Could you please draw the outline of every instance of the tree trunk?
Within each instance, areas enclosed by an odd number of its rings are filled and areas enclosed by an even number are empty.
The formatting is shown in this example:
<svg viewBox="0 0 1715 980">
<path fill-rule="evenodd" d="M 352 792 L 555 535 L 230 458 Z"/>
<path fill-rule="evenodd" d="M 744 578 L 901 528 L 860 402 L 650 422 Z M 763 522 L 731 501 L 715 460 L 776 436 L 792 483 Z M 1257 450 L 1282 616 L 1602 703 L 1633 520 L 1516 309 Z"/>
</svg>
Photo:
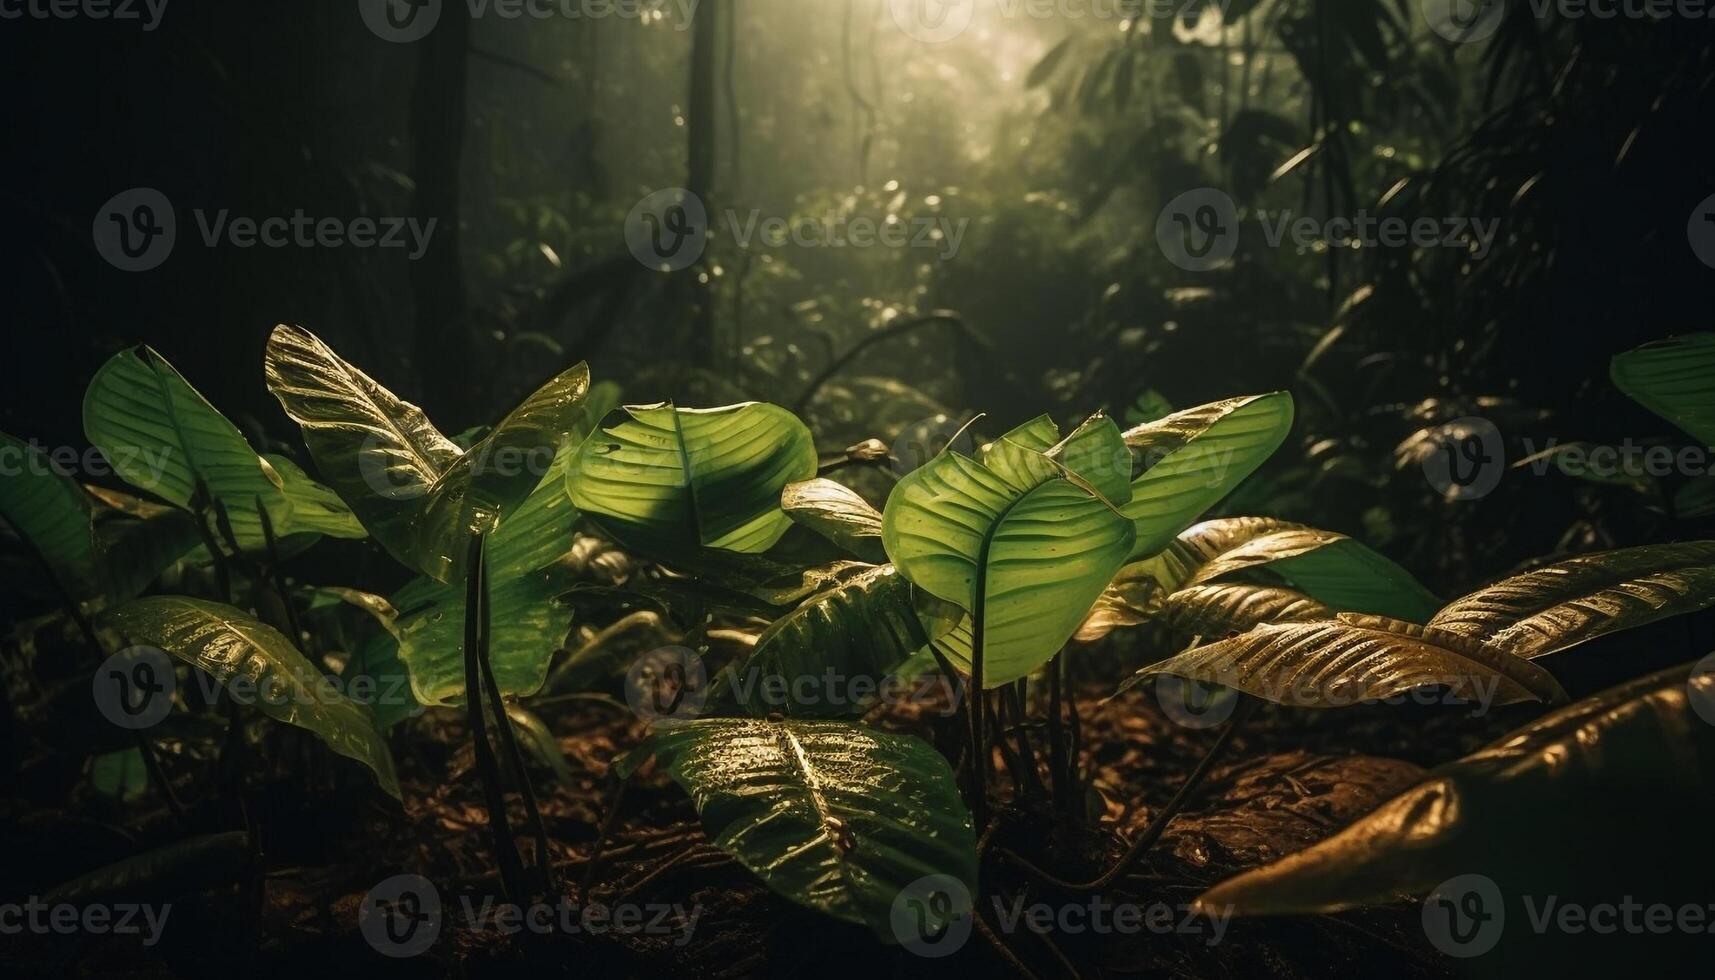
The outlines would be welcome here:
<svg viewBox="0 0 1715 980">
<path fill-rule="evenodd" d="M 710 225 L 709 243 L 713 245 L 713 232 L 719 225 L 712 195 L 717 153 L 716 120 L 717 63 L 719 11 L 716 0 L 704 0 L 696 6 L 693 18 L 688 108 L 688 173 L 686 189 L 703 203 Z M 714 320 L 714 303 L 712 266 L 705 251 L 704 257 L 688 269 L 685 276 L 686 293 L 692 304 L 691 331 L 686 348 L 689 359 L 697 366 L 708 366 L 712 363 Z"/>
</svg>

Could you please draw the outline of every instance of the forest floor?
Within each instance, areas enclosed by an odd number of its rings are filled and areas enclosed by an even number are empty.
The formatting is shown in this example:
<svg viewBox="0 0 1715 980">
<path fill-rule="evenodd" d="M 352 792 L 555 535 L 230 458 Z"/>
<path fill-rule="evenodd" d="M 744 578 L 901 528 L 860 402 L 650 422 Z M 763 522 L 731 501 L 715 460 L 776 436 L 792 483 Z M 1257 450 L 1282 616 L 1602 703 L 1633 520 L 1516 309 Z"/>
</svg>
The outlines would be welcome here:
<svg viewBox="0 0 1715 980">
<path fill-rule="evenodd" d="M 517 970 L 605 977 L 940 977 L 949 963 L 920 956 L 778 897 L 706 840 L 686 794 L 649 768 L 633 781 L 593 875 L 588 861 L 613 795 L 610 762 L 644 737 L 644 726 L 621 704 L 574 699 L 545 714 L 570 768 L 570 779 L 538 779 L 558 889 L 579 907 L 586 877 L 594 901 L 661 909 L 661 929 L 536 937 L 473 927 L 466 912 L 500 891 L 490 856 L 490 833 L 468 737 L 452 714 L 425 719 L 400 761 L 405 808 L 354 791 L 305 794 L 301 784 L 279 785 L 252 804 L 266 814 L 266 882 L 259 908 L 246 912 L 242 884 L 174 906 L 187 921 L 140 958 L 134 940 L 30 941 L 0 955 L 0 965 L 65 976 L 231 975 L 231 966 L 253 962 L 267 973 L 496 976 Z M 1142 910 L 1128 931 L 1081 926 L 1084 911 L 1041 934 L 1017 917 L 1022 908 L 1091 908 L 1089 896 L 1046 887 L 998 856 L 1009 849 L 1064 879 L 1089 879 L 1107 868 L 1168 800 L 1217 737 L 1170 721 L 1145 688 L 1103 704 L 1111 685 L 1078 685 L 1087 806 L 1100 822 L 1054 820 L 1041 798 L 1009 806 L 1011 787 L 1003 766 L 996 776 L 998 825 L 986 849 L 979 907 L 995 940 L 973 932 L 956 964 L 1007 977 L 1024 966 L 1037 976 L 1254 976 L 1439 975 L 1414 903 L 1298 919 L 1229 920 L 1187 919 L 1187 905 L 1206 885 L 1321 840 L 1417 780 L 1427 767 L 1477 748 L 1528 716 L 1505 709 L 1478 720 L 1455 706 L 1376 706 L 1321 713 L 1262 708 L 1239 732 L 1201 789 L 1132 874 L 1100 894 L 1107 907 L 1134 903 Z M 370 887 L 403 871 L 423 874 L 437 885 L 446 915 L 438 941 L 416 958 L 387 960 L 371 952 L 358 928 L 358 909 Z M 949 721 L 939 705 L 870 720 L 927 737 Z M 532 851 L 528 821 L 515 793 L 511 817 L 527 859 Z M 163 812 L 153 832 L 172 837 Z M 76 835 L 76 826 L 43 832 Z"/>
</svg>

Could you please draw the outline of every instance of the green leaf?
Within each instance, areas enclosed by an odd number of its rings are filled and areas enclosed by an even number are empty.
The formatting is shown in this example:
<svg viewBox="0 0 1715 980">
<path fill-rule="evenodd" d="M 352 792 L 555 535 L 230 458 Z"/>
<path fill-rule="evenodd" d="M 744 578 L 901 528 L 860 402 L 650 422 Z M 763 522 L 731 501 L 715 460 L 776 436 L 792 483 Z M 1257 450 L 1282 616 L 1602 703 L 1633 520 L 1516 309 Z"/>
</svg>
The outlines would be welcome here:
<svg viewBox="0 0 1715 980">
<path fill-rule="evenodd" d="M 1224 583 L 1192 586 L 1167 596 L 1162 613 L 1164 623 L 1177 643 L 1189 642 L 1193 638 L 1218 639 L 1234 634 L 1241 634 L 1264 624 L 1311 622 L 1334 618 L 1335 611 L 1315 599 L 1293 590 L 1242 583 Z"/>
<path fill-rule="evenodd" d="M 578 364 L 541 387 L 468 452 L 462 452 L 433 426 L 421 409 L 402 400 L 341 358 L 307 330 L 280 324 L 270 337 L 266 359 L 268 386 L 300 428 L 319 469 L 379 543 L 405 565 L 442 582 L 459 581 L 468 534 L 493 530 L 504 515 L 537 488 L 558 450 L 573 440 L 584 423 L 581 404 L 590 384 L 586 365 Z"/>
<path fill-rule="evenodd" d="M 654 752 L 668 774 L 691 795 L 711 841 L 787 898 L 840 919 L 867 926 L 884 939 L 893 935 L 889 911 L 902 889 L 927 875 L 938 874 L 956 878 L 974 895 L 977 891 L 975 840 L 970 815 L 959 798 L 951 768 L 938 752 L 918 739 L 836 722 L 701 719 L 660 730 L 651 738 Z M 967 908 L 953 908 L 952 917 L 971 911 Z"/>
<path fill-rule="evenodd" d="M 1671 422 L 1706 446 L 1715 446 L 1715 333 L 1695 333 L 1647 345 L 1617 356 L 1611 361 L 1610 374 L 1617 387 L 1642 405 Z"/>
<path fill-rule="evenodd" d="M 291 518 L 288 527 L 275 529 L 278 533 L 313 532 L 344 539 L 360 539 L 368 536 L 363 525 L 334 491 L 311 478 L 301 467 L 287 457 L 275 454 L 264 454 L 263 460 L 273 470 L 290 505 Z"/>
<path fill-rule="evenodd" d="M 536 715 L 520 705 L 508 703 L 505 708 L 521 747 L 530 757 L 553 773 L 562 785 L 573 787 L 578 786 L 578 781 L 556 739 L 545 723 Z"/>
<path fill-rule="evenodd" d="M 1048 457 L 1004 440 L 991 445 L 984 464 L 955 453 L 944 453 L 908 475 L 896 486 L 884 509 L 884 542 L 889 557 L 905 576 L 931 594 L 982 617 L 983 686 L 990 689 L 1026 676 L 1053 657 L 1071 636 L 1132 549 L 1133 524 Z M 973 621 L 942 640 L 944 653 L 962 668 L 969 665 L 977 622 Z"/>
<path fill-rule="evenodd" d="M 707 548 L 751 554 L 764 553 L 784 535 L 792 520 L 780 508 L 784 487 L 816 476 L 817 457 L 810 431 L 789 411 L 774 405 L 753 402 L 713 409 L 680 409 L 668 404 L 625 407 L 623 419 L 597 429 L 580 447 L 567 478 L 572 501 L 622 541 L 666 558 Z"/>
<path fill-rule="evenodd" d="M 1699 611 L 1715 604 L 1715 540 L 1673 544 L 1651 545 L 1581 556 L 1515 576 L 1451 602 L 1431 619 L 1428 625 L 1497 646 L 1515 656 L 1530 659 L 1554 653 L 1611 633 L 1670 617 Z"/>
<path fill-rule="evenodd" d="M 413 693 L 410 673 L 400 655 L 399 641 L 388 629 L 380 629 L 369 633 L 356 650 L 341 675 L 347 691 L 369 707 L 378 728 L 385 732 L 401 722 L 421 714 L 425 708 Z M 359 691 L 370 691 L 370 696 L 357 698 Z"/>
<path fill-rule="evenodd" d="M 1188 409 L 1126 431 L 1123 439 L 1139 458 L 1143 473 L 1132 481 L 1132 497 L 1121 511 L 1137 525 L 1132 558 L 1152 555 L 1168 545 L 1172 538 L 1249 476 L 1279 447 L 1291 429 L 1294 413 L 1291 395 L 1283 391 L 1266 395 L 1235 398 Z"/>
<path fill-rule="evenodd" d="M 1067 437 L 1045 453 L 1096 491 L 1112 505 L 1122 508 L 1131 501 L 1131 477 L 1132 459 L 1129 448 L 1115 423 L 1103 414 L 1088 419 Z"/>
<path fill-rule="evenodd" d="M 93 521 L 93 509 L 87 495 L 71 477 L 59 472 L 45 452 L 4 433 L 0 433 L 0 459 L 9 460 L 9 472 L 0 482 L 0 516 L 35 548 L 73 599 L 84 600 L 95 598 L 103 594 Z"/>
<path fill-rule="evenodd" d="M 853 555 L 870 562 L 883 559 L 882 516 L 857 492 L 832 480 L 817 478 L 787 485 L 782 493 L 781 508 L 791 519 L 815 531 Z"/>
<path fill-rule="evenodd" d="M 1503 881 L 1535 882 L 1588 872 L 1587 861 L 1568 861 L 1568 847 L 1617 840 L 1651 830 L 1632 821 L 1631 801 L 1647 801 L 1650 811 L 1671 820 L 1677 799 L 1692 807 L 1704 807 L 1713 789 L 1709 767 L 1694 762 L 1715 755 L 1715 728 L 1696 713 L 1690 698 L 1715 706 L 1715 675 L 1685 665 L 1625 684 L 1545 716 L 1480 751 L 1431 771 L 1423 781 L 1343 830 L 1302 851 L 1220 883 L 1199 898 L 1198 906 L 1246 915 L 1319 914 L 1425 895 L 1446 879 L 1478 869 Z M 1633 847 L 1615 852 L 1634 869 Z"/>
<path fill-rule="evenodd" d="M 127 483 L 185 509 L 193 509 L 199 484 L 226 509 L 237 544 L 248 551 L 266 546 L 256 502 L 260 499 L 278 529 L 290 526 L 290 509 L 284 493 L 270 478 L 263 462 L 236 427 L 210 404 L 162 357 L 146 345 L 113 355 L 91 380 L 82 403 L 85 435 Z"/>
<path fill-rule="evenodd" d="M 1346 707 L 1362 701 L 1381 700 L 1421 688 L 1442 687 L 1460 701 L 1501 705 L 1527 701 L 1564 702 L 1567 696 L 1550 674 L 1530 662 L 1459 634 L 1380 617 L 1346 613 L 1331 621 L 1264 625 L 1234 637 L 1195 648 L 1141 670 L 1120 687 L 1119 694 L 1149 678 L 1168 675 L 1230 687 L 1279 704 L 1315 708 Z"/>
<path fill-rule="evenodd" d="M 146 764 L 139 748 L 129 748 L 96 756 L 92 759 L 89 776 L 91 787 L 98 794 L 113 799 L 128 802 L 141 797 L 147 790 L 149 781 Z"/>
<path fill-rule="evenodd" d="M 1441 602 L 1402 567 L 1359 542 L 1342 534 L 1282 522 L 1274 529 L 1233 545 L 1214 555 L 1192 576 L 1189 584 L 1204 583 L 1260 567 L 1290 583 L 1299 590 L 1337 610 L 1370 613 L 1418 623 L 1427 622 Z"/>
<path fill-rule="evenodd" d="M 872 698 L 853 696 L 854 683 L 873 695 L 884 680 L 931 639 L 914 606 L 912 584 L 889 565 L 877 567 L 833 589 L 821 593 L 767 628 L 744 660 L 720 674 L 712 694 L 718 702 L 729 696 L 749 714 L 761 718 L 777 711 L 789 717 L 814 718 L 861 717 Z M 798 679 L 802 678 L 817 679 L 806 689 Z M 823 682 L 825 678 L 837 681 L 837 686 Z"/>
<path fill-rule="evenodd" d="M 282 634 L 234 607 L 175 595 L 136 599 L 105 614 L 103 623 L 136 643 L 155 646 L 204 672 L 273 719 L 312 732 L 338 754 L 357 760 L 372 770 L 382 788 L 397 799 L 400 791 L 390 752 L 370 713 L 341 693 Z M 234 691 L 235 679 L 242 687 Z"/>
<path fill-rule="evenodd" d="M 123 601 L 134 597 L 150 587 L 173 565 L 200 552 L 203 562 L 208 560 L 194 516 L 186 512 L 168 508 L 162 508 L 150 516 L 140 519 L 107 520 L 98 525 L 96 532 L 104 562 L 110 596 L 115 601 Z"/>
</svg>

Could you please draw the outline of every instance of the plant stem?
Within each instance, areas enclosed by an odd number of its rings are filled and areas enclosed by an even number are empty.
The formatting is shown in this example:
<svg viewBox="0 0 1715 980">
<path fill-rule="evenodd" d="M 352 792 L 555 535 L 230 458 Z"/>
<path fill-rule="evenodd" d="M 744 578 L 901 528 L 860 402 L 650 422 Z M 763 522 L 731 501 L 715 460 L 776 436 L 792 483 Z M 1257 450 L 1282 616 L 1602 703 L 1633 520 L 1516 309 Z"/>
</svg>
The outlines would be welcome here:
<svg viewBox="0 0 1715 980">
<path fill-rule="evenodd" d="M 632 773 L 619 781 L 608 811 L 604 816 L 581 880 L 579 897 L 584 904 L 588 905 L 590 890 L 607 840 L 616 821 L 632 778 L 635 774 L 635 769 Z"/>
<path fill-rule="evenodd" d="M 482 701 L 481 663 L 486 657 L 487 636 L 484 630 L 485 580 L 484 540 L 482 533 L 473 533 L 470 539 L 466 576 L 464 655 L 467 712 L 477 767 L 483 784 L 493 844 L 507 900 L 521 904 L 526 897 L 522 864 L 508 819 L 498 760 L 488 739 Z"/>
<path fill-rule="evenodd" d="M 1008 860 L 1050 885 L 1073 891 L 1099 891 L 1118 879 L 1159 840 L 1171 820 L 1184 808 L 1230 743 L 1232 738 L 1260 703 L 1257 699 L 1242 695 L 1234 714 L 1214 743 L 1166 805 L 1114 866 L 1097 878 L 1086 882 L 1070 882 L 1052 875 L 1013 852 L 1003 852 Z"/>
<path fill-rule="evenodd" d="M 273 586 L 284 609 L 294 647 L 303 643 L 304 634 L 286 585 L 276 538 L 271 518 L 263 504 L 262 498 L 258 495 L 255 501 L 269 558 L 269 568 Z"/>
<path fill-rule="evenodd" d="M 1048 730 L 1050 742 L 1049 757 L 1049 768 L 1052 785 L 1052 800 L 1056 811 L 1064 811 L 1066 804 L 1066 792 L 1065 749 L 1062 724 L 1062 658 L 1057 654 L 1048 665 L 1050 692 L 1050 703 L 1048 719 Z"/>
<path fill-rule="evenodd" d="M 538 804 L 533 783 L 494 677 L 489 655 L 488 644 L 483 642 L 481 666 L 484 686 L 493 708 L 500 740 L 508 755 L 511 767 L 519 784 L 532 829 L 536 853 L 536 869 L 543 887 L 552 891 L 553 878 L 547 832 Z M 487 598 L 486 574 L 484 580 L 485 597 L 482 607 L 482 631 L 485 638 L 490 632 L 490 605 Z"/>
</svg>

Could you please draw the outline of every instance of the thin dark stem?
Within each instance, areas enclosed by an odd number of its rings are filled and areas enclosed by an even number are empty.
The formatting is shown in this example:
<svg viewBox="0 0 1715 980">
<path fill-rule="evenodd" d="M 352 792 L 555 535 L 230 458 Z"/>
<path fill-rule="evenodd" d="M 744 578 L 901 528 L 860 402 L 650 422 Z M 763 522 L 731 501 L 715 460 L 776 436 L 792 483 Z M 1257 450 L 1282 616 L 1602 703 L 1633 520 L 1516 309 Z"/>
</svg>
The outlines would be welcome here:
<svg viewBox="0 0 1715 980">
<path fill-rule="evenodd" d="M 542 885 L 552 892 L 553 887 L 548 834 L 539 808 L 533 783 L 495 679 L 488 654 L 488 644 L 484 643 L 481 665 L 485 690 L 494 711 L 495 721 L 502 745 L 507 753 L 511 767 L 519 784 L 532 830 L 536 852 L 536 869 L 540 875 Z M 484 636 L 489 634 L 490 605 L 485 595 L 482 611 Z"/>
<path fill-rule="evenodd" d="M 968 335 L 969 331 L 962 318 L 950 311 L 935 311 L 928 315 L 893 324 L 868 334 L 844 353 L 833 360 L 807 384 L 792 406 L 795 413 L 801 414 L 822 387 L 862 352 L 874 345 L 923 327 L 939 323 L 945 323 Z"/>
<path fill-rule="evenodd" d="M 589 900 L 589 893 L 607 841 L 623 805 L 627 790 L 635 771 L 618 781 L 609 810 L 604 816 L 581 880 L 580 889 L 580 900 L 587 904 Z"/>
<path fill-rule="evenodd" d="M 1184 808 L 1259 702 L 1254 698 L 1242 696 L 1234 714 L 1207 753 L 1188 776 L 1172 798 L 1114 866 L 1097 878 L 1086 882 L 1070 882 L 1052 875 L 1013 852 L 1003 852 L 1007 860 L 1052 886 L 1074 891 L 1100 891 L 1124 875 L 1160 838 L 1173 818 Z"/>
<path fill-rule="evenodd" d="M 1004 692 L 1004 698 L 1012 704 L 1012 713 L 1016 720 L 1015 731 L 1018 743 L 1018 752 L 1026 772 L 1031 796 L 1038 797 L 1045 795 L 1046 791 L 1038 771 L 1036 755 L 1026 723 L 1028 700 L 1028 678 L 1020 678 L 1018 682 Z"/>
<path fill-rule="evenodd" d="M 1057 811 L 1064 811 L 1066 807 L 1067 774 L 1065 764 L 1066 755 L 1062 722 L 1062 658 L 1057 654 L 1048 665 L 1050 705 L 1048 718 L 1049 750 L 1049 766 L 1052 785 L 1052 800 Z"/>
<path fill-rule="evenodd" d="M 488 738 L 482 702 L 481 662 L 486 658 L 487 637 L 484 631 L 485 567 L 483 534 L 477 533 L 471 536 L 467 562 L 464 649 L 466 700 L 476 762 L 483 784 L 493 844 L 507 900 L 520 904 L 526 897 L 523 869 L 507 814 L 505 798 L 501 787 L 499 763 Z"/>
<path fill-rule="evenodd" d="M 162 797 L 172 815 L 181 828 L 185 826 L 186 814 L 165 774 L 163 766 L 153 744 L 139 731 L 134 731 L 135 740 L 150 780 L 159 790 Z"/>
<path fill-rule="evenodd" d="M 230 574 L 225 563 L 225 558 L 208 526 L 208 505 L 210 499 L 205 486 L 199 481 L 193 501 L 193 514 L 199 536 L 210 557 L 220 595 L 230 605 L 233 600 L 233 596 Z"/>
<path fill-rule="evenodd" d="M 291 638 L 294 646 L 303 642 L 304 634 L 285 582 L 281 559 L 271 518 L 263 504 L 261 497 L 256 496 L 256 505 L 269 558 L 269 567 L 273 586 L 284 608 L 287 623 L 291 630 Z"/>
</svg>

